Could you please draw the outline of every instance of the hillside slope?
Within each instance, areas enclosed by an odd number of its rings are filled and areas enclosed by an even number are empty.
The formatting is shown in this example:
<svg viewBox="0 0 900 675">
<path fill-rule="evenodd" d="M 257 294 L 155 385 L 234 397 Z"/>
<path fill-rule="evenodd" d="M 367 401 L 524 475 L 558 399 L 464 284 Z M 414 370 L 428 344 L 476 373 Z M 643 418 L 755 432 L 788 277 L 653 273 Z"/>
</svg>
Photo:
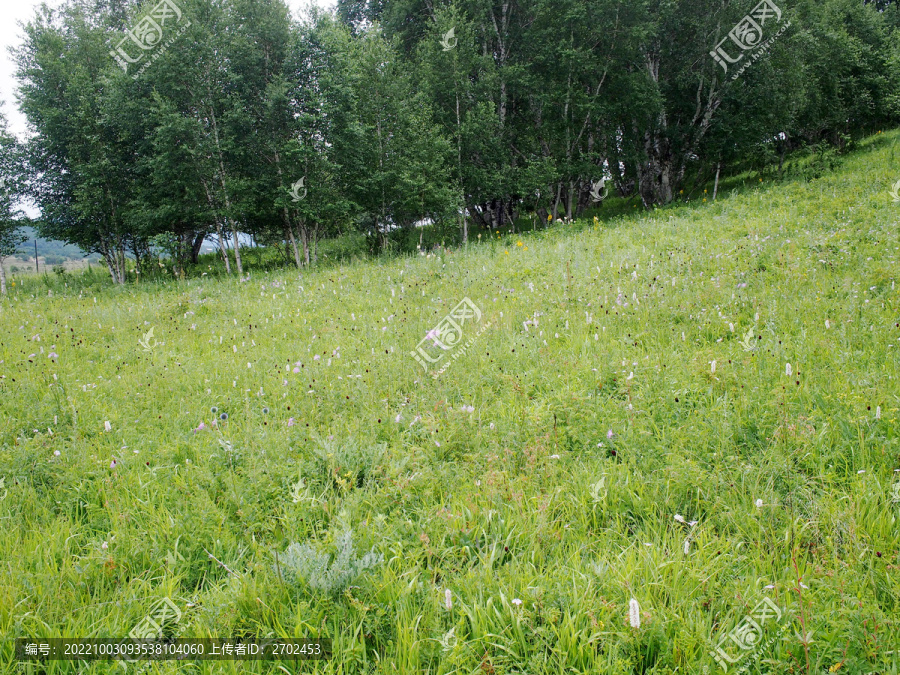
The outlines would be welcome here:
<svg viewBox="0 0 900 675">
<path fill-rule="evenodd" d="M 561 226 L 527 238 L 507 236 L 445 256 L 402 258 L 307 273 L 286 272 L 238 280 L 106 288 L 97 293 L 15 289 L 0 313 L 0 552 L 0 634 L 12 637 L 124 637 L 165 596 L 184 613 L 167 635 L 325 637 L 333 639 L 333 660 L 303 664 L 303 671 L 327 673 L 698 673 L 719 670 L 713 654 L 751 672 L 898 673 L 900 634 L 900 503 L 898 266 L 900 209 L 887 192 L 900 177 L 900 133 L 872 138 L 836 172 L 813 182 L 760 187 L 694 207 L 674 207 L 600 226 Z M 464 352 L 431 346 L 424 353 L 444 356 L 427 374 L 410 352 L 466 297 L 477 307 L 462 325 Z M 272 662 L 201 662 L 196 673 L 277 672 Z M 57 662 L 57 672 L 109 673 L 109 663 Z M 15 672 L 12 642 L 0 645 L 2 672 Z M 334 553 L 345 554 L 324 569 L 313 551 Z M 448 344 L 452 333 L 431 333 Z"/>
</svg>

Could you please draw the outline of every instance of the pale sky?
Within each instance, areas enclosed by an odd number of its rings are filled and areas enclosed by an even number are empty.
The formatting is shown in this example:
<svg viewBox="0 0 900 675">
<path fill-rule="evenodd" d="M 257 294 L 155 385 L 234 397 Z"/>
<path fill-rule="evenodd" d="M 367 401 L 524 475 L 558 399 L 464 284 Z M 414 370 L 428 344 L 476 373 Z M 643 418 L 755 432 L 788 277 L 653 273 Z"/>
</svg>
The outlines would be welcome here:
<svg viewBox="0 0 900 675">
<path fill-rule="evenodd" d="M 3 102 L 2 110 L 9 123 L 9 130 L 23 139 L 26 131 L 25 118 L 17 111 L 15 92 L 16 82 L 13 77 L 14 67 L 11 57 L 8 52 L 9 47 L 19 45 L 21 41 L 21 30 L 17 23 L 29 21 L 34 15 L 36 8 L 44 1 L 51 7 L 59 7 L 63 0 L 1 0 L 0 1 L 0 102 Z M 335 0 L 285 0 L 297 18 L 302 8 L 314 3 L 322 8 L 333 9 L 336 4 Z"/>
</svg>

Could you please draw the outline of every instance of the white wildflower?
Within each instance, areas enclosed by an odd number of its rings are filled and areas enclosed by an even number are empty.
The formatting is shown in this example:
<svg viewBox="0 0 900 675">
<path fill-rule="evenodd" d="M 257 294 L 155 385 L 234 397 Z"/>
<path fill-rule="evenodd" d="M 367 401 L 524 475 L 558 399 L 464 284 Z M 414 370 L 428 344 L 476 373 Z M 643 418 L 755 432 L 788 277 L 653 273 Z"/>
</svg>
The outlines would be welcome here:
<svg viewBox="0 0 900 675">
<path fill-rule="evenodd" d="M 634 598 L 631 598 L 629 605 L 629 621 L 632 628 L 640 628 L 640 609 L 638 601 Z"/>
</svg>

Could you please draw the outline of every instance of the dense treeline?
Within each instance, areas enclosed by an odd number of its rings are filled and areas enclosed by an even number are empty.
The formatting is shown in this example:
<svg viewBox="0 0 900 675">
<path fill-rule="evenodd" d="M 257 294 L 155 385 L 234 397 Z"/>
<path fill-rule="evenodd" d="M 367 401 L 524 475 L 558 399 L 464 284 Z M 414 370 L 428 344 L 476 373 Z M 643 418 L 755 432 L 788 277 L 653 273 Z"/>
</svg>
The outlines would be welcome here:
<svg viewBox="0 0 900 675">
<path fill-rule="evenodd" d="M 16 54 L 22 109 L 36 135 L 20 146 L 0 127 L 1 169 L 10 179 L 0 191 L 0 248 L 11 246 L 12 194 L 30 197 L 41 208 L 40 233 L 103 255 L 115 282 L 125 282 L 127 256 L 148 271 L 154 249 L 169 252 L 178 271 L 195 260 L 205 237 L 214 236 L 229 271 L 243 272 L 239 232 L 287 245 L 298 267 L 315 261 L 318 240 L 351 229 L 366 230 L 381 244 L 389 231 L 427 220 L 458 223 L 464 241 L 471 223 L 496 229 L 526 213 L 537 219 L 575 217 L 591 204 L 600 180 L 621 196 L 637 195 L 646 207 L 669 203 L 686 184 L 703 180 L 754 155 L 777 162 L 798 145 L 845 144 L 852 136 L 900 121 L 900 13 L 896 2 L 852 0 L 716 0 L 425 0 L 339 0 L 335 15 L 313 11 L 302 23 L 293 22 L 282 0 L 69 0 L 58 10 L 42 8 L 27 26 Z"/>
</svg>

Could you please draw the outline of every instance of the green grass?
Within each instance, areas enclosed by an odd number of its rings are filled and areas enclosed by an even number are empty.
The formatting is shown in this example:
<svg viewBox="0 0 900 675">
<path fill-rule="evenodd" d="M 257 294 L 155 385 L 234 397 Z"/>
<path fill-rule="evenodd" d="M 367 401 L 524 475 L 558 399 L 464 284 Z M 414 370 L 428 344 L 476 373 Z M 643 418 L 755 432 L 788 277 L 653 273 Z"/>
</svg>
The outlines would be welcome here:
<svg viewBox="0 0 900 675">
<path fill-rule="evenodd" d="M 712 201 L 497 238 L 440 257 L 402 256 L 302 272 L 253 273 L 249 282 L 208 278 L 112 287 L 98 274 L 23 280 L 0 306 L 0 636 L 13 637 L 123 637 L 165 596 L 184 611 L 175 631 L 182 636 L 330 637 L 335 657 L 327 662 L 210 662 L 153 664 L 148 673 L 713 673 L 720 669 L 708 652 L 766 597 L 783 611 L 784 640 L 770 619 L 759 647 L 733 667 L 756 673 L 897 673 L 900 666 L 900 499 L 891 501 L 900 463 L 898 266 L 900 209 L 887 192 L 900 177 L 899 132 L 866 140 L 836 171 L 813 181 L 746 187 Z M 491 326 L 437 378 L 427 375 L 409 352 L 464 296 L 474 300 Z M 379 562 L 331 588 L 282 568 L 292 542 L 328 554 L 348 527 L 358 558 L 373 550 Z M 9 640 L 0 643 L 1 672 L 121 673 L 112 663 L 51 661 L 44 669 L 15 663 Z M 630 599 L 640 604 L 640 628 L 629 626 Z"/>
</svg>

